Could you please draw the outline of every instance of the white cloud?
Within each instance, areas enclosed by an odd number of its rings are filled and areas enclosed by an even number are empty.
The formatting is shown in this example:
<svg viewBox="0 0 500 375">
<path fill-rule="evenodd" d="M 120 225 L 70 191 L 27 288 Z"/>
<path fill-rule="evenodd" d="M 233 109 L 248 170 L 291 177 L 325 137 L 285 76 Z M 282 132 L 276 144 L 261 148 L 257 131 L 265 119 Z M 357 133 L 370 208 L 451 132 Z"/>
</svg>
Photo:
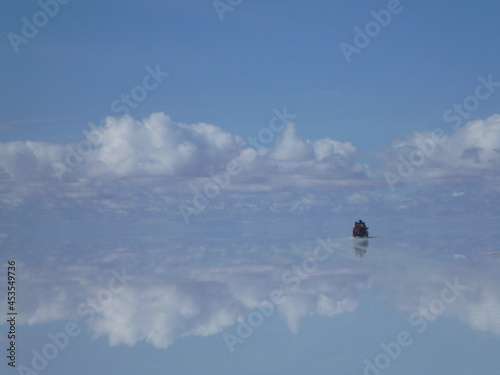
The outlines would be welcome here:
<svg viewBox="0 0 500 375">
<path fill-rule="evenodd" d="M 257 175 L 270 179 L 275 173 L 292 176 L 297 174 L 307 176 L 317 172 L 322 173 L 332 169 L 347 170 L 348 163 L 340 163 L 331 157 L 348 157 L 356 151 L 352 144 L 335 141 L 328 138 L 312 142 L 296 135 L 296 126 L 290 122 L 277 140 L 274 148 L 257 150 L 247 147 L 240 136 L 230 134 L 216 126 L 204 123 L 189 125 L 174 122 L 163 113 L 155 113 L 141 121 L 137 121 L 129 116 L 121 118 L 108 117 L 103 128 L 94 127 L 89 131 L 85 131 L 89 140 L 83 139 L 79 144 L 60 145 L 28 141 L 22 142 L 0 143 L 0 175 L 4 181 L 23 179 L 53 179 L 55 175 L 53 164 L 57 162 L 65 166 L 70 174 L 77 178 L 111 178 L 160 176 L 165 177 L 201 177 L 223 170 L 232 159 L 245 165 L 247 178 Z M 328 168 L 319 168 L 320 164 L 328 164 Z M 297 162 L 285 164 L 278 162 Z"/>
<path fill-rule="evenodd" d="M 398 174 L 398 168 L 407 162 L 403 170 L 413 169 L 408 175 L 403 175 L 406 185 L 423 186 L 447 185 L 451 186 L 468 185 L 486 185 L 499 180 L 500 162 L 500 115 L 494 115 L 484 120 L 471 121 L 451 134 L 445 134 L 438 137 L 429 132 L 414 133 L 393 143 L 390 149 L 378 154 L 381 159 L 385 160 L 385 171 Z M 419 149 L 423 151 L 424 158 L 416 156 L 410 164 L 410 155 Z"/>
<path fill-rule="evenodd" d="M 175 215 L 182 220 L 179 210 L 181 203 L 191 206 L 196 195 L 234 162 L 241 168 L 207 205 L 208 211 L 223 214 L 254 214 L 268 211 L 276 213 L 337 212 L 377 206 L 401 211 L 413 208 L 418 204 L 449 205 L 448 197 L 460 202 L 461 207 L 473 207 L 476 199 L 494 199 L 500 192 L 500 116 L 493 116 L 486 120 L 471 122 L 448 136 L 444 142 L 436 146 L 420 165 L 396 187 L 416 187 L 439 186 L 450 187 L 448 191 L 421 191 L 418 195 L 412 190 L 390 191 L 383 173 L 389 171 L 397 174 L 400 162 L 416 149 L 417 142 L 431 139 L 431 132 L 415 133 L 395 143 L 388 149 L 369 154 L 374 157 L 367 165 L 357 162 L 370 156 L 359 153 L 351 143 L 338 141 L 328 138 L 309 140 L 300 136 L 298 127 L 291 122 L 277 137 L 274 147 L 255 149 L 247 146 L 241 137 L 206 123 L 189 125 L 178 123 L 161 113 L 155 113 L 139 122 L 130 117 L 118 118 L 109 117 L 103 130 L 87 133 L 97 147 L 92 146 L 84 137 L 81 143 L 66 145 L 27 141 L 0 143 L 0 204 L 6 214 L 27 212 L 38 205 L 40 209 L 65 210 L 73 204 L 90 214 L 112 213 L 125 216 L 134 210 Z M 53 163 L 74 163 L 78 166 L 64 174 L 62 182 L 57 179 Z M 76 149 L 89 155 L 78 156 Z"/>
<path fill-rule="evenodd" d="M 156 113 L 141 122 L 135 121 L 129 116 L 119 119 L 108 117 L 102 143 L 91 155 L 86 165 L 88 176 L 114 176 L 121 177 L 144 176 L 192 176 L 207 175 L 209 167 L 216 167 L 233 157 L 237 156 L 238 149 L 237 144 L 242 141 L 240 137 L 231 135 L 218 127 L 206 124 L 187 125 L 173 122 L 169 117 L 161 113 Z"/>
<path fill-rule="evenodd" d="M 317 160 L 322 160 L 332 155 L 337 154 L 344 156 L 349 156 L 353 154 L 356 150 L 354 146 L 350 142 L 344 143 L 330 139 L 331 138 L 326 138 L 314 142 L 314 152 Z"/>
<path fill-rule="evenodd" d="M 415 133 L 393 143 L 390 148 L 375 154 L 380 161 L 365 166 L 356 162 L 358 153 L 350 142 L 340 142 L 329 138 L 310 140 L 301 137 L 295 124 L 289 123 L 276 140 L 274 147 L 256 150 L 247 146 L 240 136 L 231 134 L 216 126 L 204 123 L 189 125 L 175 122 L 163 113 L 155 113 L 139 122 L 130 117 L 116 118 L 108 117 L 103 129 L 86 132 L 94 145 L 84 138 L 80 143 L 64 145 L 29 141 L 19 141 L 0 144 L 0 194 L 8 190 L 10 199 L 16 190 L 18 198 L 34 193 L 33 184 L 38 182 L 37 191 L 51 185 L 52 191 L 67 192 L 76 186 L 66 183 L 71 181 L 80 187 L 98 181 L 109 183 L 122 178 L 134 179 L 134 183 L 150 178 L 148 184 L 154 183 L 159 187 L 168 182 L 171 190 L 185 190 L 181 183 L 198 185 L 211 175 L 224 171 L 231 160 L 243 167 L 243 172 L 233 177 L 226 191 L 235 192 L 264 192 L 292 188 L 359 188 L 372 189 L 388 187 L 382 174 L 386 171 L 397 173 L 402 157 L 408 159 L 408 155 L 417 148 L 417 143 L 425 143 L 432 138 L 431 132 Z M 445 141 L 435 146 L 404 180 L 407 185 L 479 184 L 498 180 L 500 167 L 500 114 L 487 119 L 471 122 L 446 137 Z M 63 176 L 65 184 L 57 184 L 55 165 L 65 165 L 67 169 Z M 16 182 L 25 182 L 22 188 Z"/>
<path fill-rule="evenodd" d="M 282 134 L 277 140 L 274 148 L 271 154 L 271 157 L 276 160 L 283 161 L 306 161 L 314 159 L 314 147 L 307 141 L 296 135 L 296 126 L 290 122 L 285 129 Z"/>
</svg>

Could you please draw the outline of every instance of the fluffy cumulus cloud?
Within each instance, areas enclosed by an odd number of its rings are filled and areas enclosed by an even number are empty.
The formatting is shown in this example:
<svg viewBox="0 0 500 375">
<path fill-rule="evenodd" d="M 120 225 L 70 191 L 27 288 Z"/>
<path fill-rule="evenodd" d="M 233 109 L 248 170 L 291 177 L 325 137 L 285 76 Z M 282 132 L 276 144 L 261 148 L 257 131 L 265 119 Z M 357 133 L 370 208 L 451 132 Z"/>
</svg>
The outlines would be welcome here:
<svg viewBox="0 0 500 375">
<path fill-rule="evenodd" d="M 500 161 L 500 115 L 468 123 L 451 134 L 432 132 L 415 133 L 395 142 L 387 149 L 375 153 L 375 160 L 368 165 L 357 162 L 360 158 L 353 144 L 328 138 L 309 140 L 300 136 L 298 126 L 289 122 L 271 147 L 256 149 L 251 147 L 240 137 L 211 124 L 201 123 L 190 125 L 175 122 L 163 113 L 154 113 L 140 122 L 128 116 L 121 118 L 108 117 L 103 127 L 91 126 L 83 132 L 85 137 L 77 144 L 53 144 L 44 142 L 20 141 L 0 144 L 0 194 L 17 188 L 19 198 L 30 194 L 34 183 L 39 191 L 50 185 L 53 191 L 63 193 L 90 185 L 95 182 L 108 183 L 127 180 L 131 183 L 147 179 L 150 186 L 154 184 L 160 189 L 167 184 L 170 188 L 178 183 L 180 191 L 187 186 L 201 186 L 212 176 L 232 169 L 231 182 L 223 187 L 229 192 L 243 193 L 266 192 L 294 188 L 357 188 L 366 189 L 396 187 L 407 185 L 449 185 L 486 183 L 498 180 Z M 354 203 L 360 202 L 360 195 L 353 195 L 348 199 Z"/>
<path fill-rule="evenodd" d="M 365 155 L 359 152 L 352 143 L 326 138 L 311 140 L 300 135 L 300 126 L 290 122 L 275 136 L 275 143 L 255 149 L 239 135 L 232 134 L 214 125 L 202 123 L 189 125 L 175 122 L 163 113 L 156 113 L 138 122 L 131 117 L 107 118 L 103 127 L 92 126 L 86 129 L 79 144 L 54 144 L 43 142 L 19 141 L 0 144 L 0 218 L 25 217 L 30 212 L 67 217 L 69 212 L 78 212 L 86 217 L 107 214 L 125 217 L 131 214 L 138 216 L 162 215 L 182 223 L 195 221 L 204 216 L 303 214 L 317 215 L 348 214 L 366 209 L 402 211 L 426 205 L 433 212 L 452 209 L 462 212 L 478 207 L 478 199 L 487 211 L 500 192 L 500 115 L 468 123 L 452 133 L 426 132 L 415 133 L 394 141 L 389 148 Z M 441 187 L 434 190 L 425 187 Z"/>
<path fill-rule="evenodd" d="M 21 181 L 46 179 L 52 174 L 51 167 L 52 163 L 62 159 L 64 156 L 64 148 L 60 145 L 39 142 L 27 141 L 18 141 L 7 143 L 0 143 L 0 181 L 22 180 Z"/>
<path fill-rule="evenodd" d="M 103 127 L 92 126 L 83 132 L 86 138 L 76 144 L 61 145 L 27 141 L 23 142 L 0 143 L 0 170 L 3 181 L 23 179 L 39 180 L 61 177 L 63 181 L 69 177 L 80 178 L 111 178 L 159 176 L 164 177 L 203 177 L 224 169 L 227 163 L 235 159 L 246 163 L 248 168 L 256 173 L 271 173 L 281 169 L 276 162 L 301 162 L 309 167 L 316 163 L 337 157 L 349 157 L 355 150 L 351 144 L 325 139 L 313 142 L 300 138 L 296 133 L 295 124 L 289 123 L 272 150 L 265 148 L 259 151 L 247 146 L 240 136 L 231 134 L 214 125 L 203 123 L 188 125 L 175 122 L 163 113 L 155 113 L 139 122 L 128 116 L 121 118 L 108 117 Z M 337 168 L 346 168 L 348 163 L 334 163 Z M 290 173 L 291 168 L 287 168 L 283 173 Z"/>
<path fill-rule="evenodd" d="M 101 143 L 85 162 L 84 172 L 91 176 L 113 176 L 122 177 L 145 176 L 184 176 L 205 174 L 210 166 L 217 167 L 225 161 L 236 155 L 237 145 L 241 140 L 238 136 L 234 136 L 213 125 L 201 123 L 190 126 L 173 122 L 170 118 L 159 112 L 141 122 L 133 120 L 130 116 L 120 119 L 108 118 L 105 127 L 101 133 L 102 137 Z M 98 129 L 94 128 L 94 132 L 98 138 Z"/>
<path fill-rule="evenodd" d="M 495 115 L 483 120 L 472 121 L 457 129 L 451 134 L 446 134 L 439 128 L 431 132 L 414 133 L 394 142 L 389 149 L 378 154 L 383 161 L 385 169 L 384 173 L 389 183 L 395 186 L 407 185 L 426 186 L 435 186 L 444 185 L 453 186 L 462 185 L 498 184 L 500 167 L 500 115 Z"/>
<path fill-rule="evenodd" d="M 108 117 L 102 127 L 91 125 L 84 130 L 82 141 L 70 144 L 56 144 L 28 141 L 0 143 L 0 199 L 2 203 L 11 206 L 21 204 L 24 199 L 39 198 L 100 199 L 106 196 L 107 207 L 121 205 L 116 199 L 119 194 L 131 205 L 130 196 L 134 196 L 133 202 L 138 203 L 137 192 L 141 191 L 143 196 L 156 197 L 155 206 L 160 207 L 170 204 L 177 211 L 173 201 L 191 200 L 194 192 L 202 190 L 215 179 L 217 192 L 248 194 L 282 191 L 297 188 L 342 188 L 350 186 L 369 186 L 368 169 L 355 161 L 355 147 L 350 143 L 337 141 L 327 138 L 313 141 L 305 139 L 298 134 L 296 125 L 289 122 L 277 136 L 274 146 L 256 149 L 248 145 L 242 137 L 228 132 L 214 125 L 203 123 L 189 125 L 175 122 L 163 113 L 154 113 L 140 122 L 128 116 L 121 118 Z M 244 207 L 255 207 L 253 203 L 242 203 Z"/>
<path fill-rule="evenodd" d="M 306 140 L 297 135 L 297 126 L 291 122 L 285 129 L 282 134 L 278 139 L 270 155 L 272 159 L 280 161 L 296 162 L 319 161 L 335 156 L 341 156 L 348 157 L 354 153 L 356 149 L 352 144 L 348 142 L 344 143 L 327 138 L 316 141 Z"/>
</svg>

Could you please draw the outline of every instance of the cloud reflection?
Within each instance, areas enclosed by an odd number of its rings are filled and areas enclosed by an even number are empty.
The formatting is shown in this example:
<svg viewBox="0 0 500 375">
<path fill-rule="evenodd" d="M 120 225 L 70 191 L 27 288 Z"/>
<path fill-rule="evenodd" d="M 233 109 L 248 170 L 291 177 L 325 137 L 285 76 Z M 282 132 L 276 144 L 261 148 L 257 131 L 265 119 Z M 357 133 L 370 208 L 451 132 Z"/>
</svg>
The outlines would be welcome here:
<svg viewBox="0 0 500 375">
<path fill-rule="evenodd" d="M 142 340 L 158 348 L 166 348 L 179 338 L 193 335 L 202 336 L 214 335 L 233 328 L 264 301 L 269 301 L 272 290 L 282 290 L 284 302 L 276 306 L 276 312 L 294 334 L 300 330 L 300 321 L 312 315 L 334 317 L 339 314 L 352 312 L 368 301 L 364 290 L 370 290 L 370 299 L 388 303 L 400 312 L 411 313 L 424 306 L 441 291 L 443 280 L 456 278 L 468 287 L 462 298 L 449 307 L 443 316 L 455 316 L 474 329 L 500 334 L 500 301 L 496 286 L 499 280 L 496 270 L 498 263 L 488 263 L 483 257 L 464 264 L 464 259 L 447 261 L 412 256 L 406 246 L 392 244 L 393 248 L 384 248 L 384 240 L 373 240 L 371 245 L 363 243 L 364 257 L 360 259 L 356 250 L 362 246 L 349 239 L 341 239 L 339 250 L 296 285 L 283 279 L 283 274 L 312 254 L 315 245 L 308 243 L 297 243 L 289 252 L 271 251 L 265 258 L 248 249 L 244 255 L 248 258 L 255 255 L 254 261 L 238 264 L 236 256 L 228 257 L 216 249 L 190 249 L 191 253 L 176 257 L 159 250 L 139 254 L 122 248 L 103 254 L 90 253 L 76 264 L 70 263 L 50 268 L 51 256 L 31 264 L 25 260 L 19 294 L 24 296 L 19 318 L 21 324 L 39 324 L 61 320 L 78 320 L 88 327 L 95 337 L 106 336 L 110 345 L 125 344 L 131 346 Z M 129 277 L 123 288 L 113 287 L 118 292 L 106 293 L 117 273 L 124 272 Z M 211 266 L 205 266 L 207 257 L 212 260 Z M 196 256 L 203 253 L 202 259 Z"/>
</svg>

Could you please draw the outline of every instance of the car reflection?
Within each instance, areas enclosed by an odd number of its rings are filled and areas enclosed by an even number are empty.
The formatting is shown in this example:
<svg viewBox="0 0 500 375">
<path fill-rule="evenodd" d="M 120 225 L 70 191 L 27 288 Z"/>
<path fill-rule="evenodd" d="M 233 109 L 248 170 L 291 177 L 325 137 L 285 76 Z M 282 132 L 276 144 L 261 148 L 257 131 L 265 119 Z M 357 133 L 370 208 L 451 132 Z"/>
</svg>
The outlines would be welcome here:
<svg viewBox="0 0 500 375">
<path fill-rule="evenodd" d="M 363 257 L 366 253 L 369 246 L 369 240 L 366 238 L 354 238 L 353 241 L 353 248 L 356 256 Z"/>
</svg>

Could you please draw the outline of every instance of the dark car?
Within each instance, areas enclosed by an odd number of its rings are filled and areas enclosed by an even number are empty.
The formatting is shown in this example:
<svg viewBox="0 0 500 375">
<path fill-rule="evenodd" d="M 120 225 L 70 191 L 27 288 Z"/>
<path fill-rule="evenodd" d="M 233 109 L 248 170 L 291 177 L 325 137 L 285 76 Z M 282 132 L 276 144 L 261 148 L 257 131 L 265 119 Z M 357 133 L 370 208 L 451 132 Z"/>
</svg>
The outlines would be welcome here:
<svg viewBox="0 0 500 375">
<path fill-rule="evenodd" d="M 361 220 L 357 221 L 359 222 L 355 222 L 353 229 L 353 237 L 368 237 L 368 228 L 365 223 Z"/>
</svg>

